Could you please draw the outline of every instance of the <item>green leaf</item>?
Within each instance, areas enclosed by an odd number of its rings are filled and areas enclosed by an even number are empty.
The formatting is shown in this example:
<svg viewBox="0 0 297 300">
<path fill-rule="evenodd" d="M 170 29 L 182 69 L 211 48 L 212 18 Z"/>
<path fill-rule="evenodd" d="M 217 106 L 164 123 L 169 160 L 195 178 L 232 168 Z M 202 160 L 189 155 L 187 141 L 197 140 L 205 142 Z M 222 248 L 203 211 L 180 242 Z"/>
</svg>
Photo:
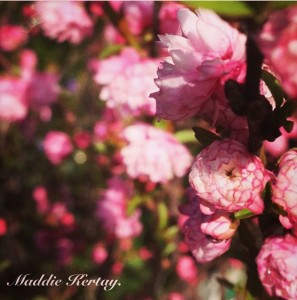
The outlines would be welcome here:
<svg viewBox="0 0 297 300">
<path fill-rule="evenodd" d="M 159 228 L 161 229 L 165 228 L 168 222 L 168 211 L 166 205 L 162 202 L 160 202 L 157 207 L 158 216 L 159 224 Z"/>
<path fill-rule="evenodd" d="M 271 1 L 270 6 L 274 9 L 280 9 L 285 8 L 289 6 L 295 5 L 297 2 L 297 1 Z"/>
<path fill-rule="evenodd" d="M 166 256 L 170 255 L 171 253 L 175 252 L 177 247 L 175 242 L 171 242 L 167 244 L 163 251 L 163 255 Z"/>
<path fill-rule="evenodd" d="M 170 227 L 165 231 L 164 235 L 164 239 L 169 240 L 173 239 L 177 234 L 179 232 L 179 228 L 176 226 L 172 226 Z"/>
<path fill-rule="evenodd" d="M 238 220 L 243 219 L 249 218 L 255 215 L 253 212 L 248 209 L 243 209 L 239 211 L 234 213 L 234 218 Z"/>
<path fill-rule="evenodd" d="M 116 44 L 112 44 L 110 45 L 109 45 L 102 50 L 99 57 L 100 59 L 104 59 L 112 55 L 114 55 L 120 52 L 120 51 L 123 47 L 120 45 Z"/>
<path fill-rule="evenodd" d="M 200 127 L 194 127 L 192 128 L 195 134 L 195 137 L 198 141 L 200 143 L 204 146 L 208 146 L 213 143 L 213 142 L 217 140 L 221 140 L 221 138 L 217 135 L 211 132 L 210 131 Z"/>
<path fill-rule="evenodd" d="M 134 197 L 128 202 L 127 211 L 128 216 L 130 216 L 135 210 L 143 201 L 143 199 L 138 195 L 137 195 Z"/>
<path fill-rule="evenodd" d="M 193 135 L 193 131 L 189 129 L 185 129 L 187 130 L 181 130 L 175 133 L 175 136 L 178 141 L 182 143 L 186 143 L 197 142 L 197 141 L 194 134 Z"/>
<path fill-rule="evenodd" d="M 271 92 L 276 104 L 276 108 L 280 107 L 283 104 L 284 100 L 284 94 L 279 82 L 272 74 L 264 70 L 262 72 L 262 78 L 263 80 L 266 84 Z"/>
<path fill-rule="evenodd" d="M 246 17 L 253 16 L 253 11 L 249 6 L 242 2 L 238 1 L 179 1 L 182 3 L 190 7 L 195 9 L 198 8 L 204 8 L 212 10 L 217 13 L 224 16 L 231 17 Z"/>
</svg>

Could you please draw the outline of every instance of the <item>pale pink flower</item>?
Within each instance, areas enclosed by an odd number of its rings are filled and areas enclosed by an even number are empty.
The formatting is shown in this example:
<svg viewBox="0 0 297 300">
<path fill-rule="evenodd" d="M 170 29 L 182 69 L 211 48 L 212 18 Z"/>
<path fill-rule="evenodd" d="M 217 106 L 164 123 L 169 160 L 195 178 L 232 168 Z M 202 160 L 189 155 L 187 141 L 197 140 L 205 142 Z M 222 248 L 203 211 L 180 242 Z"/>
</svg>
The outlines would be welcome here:
<svg viewBox="0 0 297 300">
<path fill-rule="evenodd" d="M 231 243 L 231 239 L 227 239 L 219 241 L 207 236 L 201 232 L 200 228 L 201 222 L 200 217 L 191 216 L 186 222 L 183 228 L 183 232 L 185 239 L 185 241 L 196 260 L 201 263 L 205 263 L 211 261 L 220 256 L 227 251 L 230 247 Z"/>
<path fill-rule="evenodd" d="M 184 296 L 182 294 L 178 292 L 171 292 L 168 296 L 168 300 L 185 300 Z"/>
<path fill-rule="evenodd" d="M 211 218 L 215 218 L 220 211 L 215 210 L 211 212 L 211 216 L 205 215 L 201 210 L 201 200 L 191 187 L 187 191 L 188 202 L 179 207 L 181 213 L 189 217 L 188 218 L 182 228 L 184 235 L 185 242 L 191 252 L 198 262 L 204 263 L 212 260 L 226 252 L 229 248 L 231 243 L 230 237 L 236 232 L 231 227 L 233 222 L 226 222 L 225 219 L 223 223 L 217 224 L 217 228 L 211 225 L 215 223 Z M 217 237 L 222 238 L 220 241 Z M 235 223 L 235 227 L 239 224 Z M 228 223 L 227 226 L 224 224 Z M 225 216 L 227 216 L 226 212 Z"/>
<path fill-rule="evenodd" d="M 206 148 L 201 151 L 196 158 L 189 175 L 189 180 L 191 185 L 195 190 L 198 196 L 211 204 L 217 209 L 222 209 L 231 212 L 237 211 L 246 208 L 257 214 L 261 213 L 264 208 L 263 201 L 261 197 L 261 193 L 269 179 L 269 173 L 265 169 L 263 164 L 257 156 L 250 154 L 244 146 L 236 141 L 229 139 L 221 141 L 216 141 Z"/>
<path fill-rule="evenodd" d="M 21 120 L 25 118 L 27 114 L 28 108 L 28 102 L 26 94 L 27 83 L 23 80 L 19 78 L 13 77 L 0 77 L 0 119 L 12 122 Z"/>
<path fill-rule="evenodd" d="M 47 157 L 51 162 L 52 164 L 57 165 L 61 163 L 72 151 L 73 149 L 71 141 L 69 137 L 66 133 L 59 131 L 50 131 L 45 137 L 43 144 L 44 151 Z"/>
<path fill-rule="evenodd" d="M 109 108 L 115 109 L 124 114 L 128 114 L 139 115 L 143 113 L 150 115 L 154 115 L 156 110 L 155 105 L 155 101 L 149 98 L 150 93 L 156 90 L 153 78 L 155 77 L 159 61 L 155 59 L 143 58 L 132 48 L 127 48 L 122 51 L 120 55 L 113 56 L 97 62 L 93 62 L 93 68 L 95 72 L 94 80 L 99 84 L 103 86 L 100 93 L 100 99 L 106 101 Z"/>
<path fill-rule="evenodd" d="M 177 141 L 174 136 L 167 132 L 163 131 L 145 123 L 137 123 L 126 128 L 123 133 L 124 137 L 128 142 L 128 145 L 121 150 L 121 155 L 128 174 L 132 178 L 138 178 L 152 181 L 153 182 L 166 182 L 174 177 L 181 177 L 185 175 L 189 168 L 192 161 L 192 157 L 186 147 Z"/>
<path fill-rule="evenodd" d="M 276 180 L 275 184 L 273 184 L 272 189 L 273 196 L 271 200 L 279 205 L 287 212 L 289 220 L 283 217 L 279 218 L 284 227 L 288 228 L 292 227 L 292 224 L 297 223 L 297 149 L 291 149 L 282 155 L 279 161 L 279 171 Z M 287 222 L 290 221 L 291 224 Z"/>
<path fill-rule="evenodd" d="M 85 10 L 82 2 L 68 1 L 56 1 L 54 2 L 40 1 L 35 3 L 35 8 L 38 16 L 40 20 L 40 24 L 45 33 L 45 35 L 60 42 L 68 41 L 74 44 L 78 44 L 86 37 L 91 35 L 93 30 L 93 25 L 91 20 L 87 14 Z"/>
<path fill-rule="evenodd" d="M 288 140 L 284 135 L 280 135 L 280 136 L 273 141 L 274 142 L 264 141 L 263 146 L 264 144 L 265 151 L 274 157 L 278 157 L 285 152 L 288 148 L 289 144 L 288 145 Z"/>
<path fill-rule="evenodd" d="M 113 233 L 116 237 L 121 238 L 133 237 L 137 236 L 141 233 L 142 229 L 142 225 L 140 221 L 141 212 L 138 208 L 130 215 L 128 215 L 127 210 L 128 201 L 132 198 L 133 194 L 133 187 L 131 183 L 124 181 L 118 177 L 114 177 L 108 181 L 108 188 L 103 192 L 102 197 L 98 200 L 97 205 L 97 215 L 102 222 L 104 227 L 109 233 Z"/>
<path fill-rule="evenodd" d="M 0 26 L 0 49 L 1 49 L 5 51 L 12 51 L 24 43 L 27 38 L 27 33 L 23 27 L 17 25 L 13 25 L 7 24 L 8 25 L 4 25 Z"/>
<path fill-rule="evenodd" d="M 285 91 L 292 97 L 297 97 L 297 76 L 295 71 L 297 67 L 297 6 L 292 6 L 286 9 L 277 11 L 271 14 L 268 20 L 264 25 L 258 39 L 260 47 L 267 59 L 268 63 L 279 78 Z"/>
<path fill-rule="evenodd" d="M 184 255 L 180 257 L 179 256 L 176 267 L 176 272 L 179 277 L 183 280 L 190 283 L 194 283 L 197 279 L 198 274 L 197 269 L 197 268 L 194 261 L 191 257 L 187 255 Z"/>
<path fill-rule="evenodd" d="M 162 68 L 158 70 L 158 78 L 155 82 L 159 88 L 159 91 L 151 95 L 157 101 L 157 116 L 164 119 L 175 120 L 185 119 L 194 115 L 203 113 L 203 107 L 225 76 L 236 79 L 240 74 L 245 62 L 245 45 L 246 37 L 221 19 L 214 13 L 210 11 L 202 9 L 196 11 L 196 14 L 188 9 L 181 9 L 178 13 L 178 19 L 184 36 L 170 35 L 160 36 L 161 43 L 168 49 L 170 56 L 166 58 Z"/>
<path fill-rule="evenodd" d="M 257 262 L 259 276 L 262 283 L 270 296 L 275 296 L 292 300 L 297 299 L 297 261 L 296 257 L 297 251 L 297 239 L 288 234 L 286 236 L 280 237 L 273 237 L 266 239 L 256 259 L 256 264 Z"/>
<path fill-rule="evenodd" d="M 123 1 L 123 10 L 124 18 L 126 19 L 129 29 L 132 34 L 137 35 L 141 34 L 144 30 L 150 26 L 151 26 L 153 19 L 153 5 L 154 5 L 153 1 Z"/>
</svg>

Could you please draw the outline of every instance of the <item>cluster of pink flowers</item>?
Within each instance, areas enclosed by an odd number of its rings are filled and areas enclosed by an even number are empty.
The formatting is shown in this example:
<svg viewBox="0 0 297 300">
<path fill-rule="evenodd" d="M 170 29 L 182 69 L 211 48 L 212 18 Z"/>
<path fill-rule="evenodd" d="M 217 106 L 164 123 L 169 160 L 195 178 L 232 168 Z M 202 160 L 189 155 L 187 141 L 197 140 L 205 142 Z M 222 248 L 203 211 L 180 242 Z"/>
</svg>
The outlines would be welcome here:
<svg viewBox="0 0 297 300">
<path fill-rule="evenodd" d="M 74 44 L 78 44 L 86 37 L 91 35 L 93 30 L 93 26 L 92 22 L 90 18 L 87 14 L 83 6 L 83 3 L 72 1 L 54 2 L 40 1 L 35 3 L 35 7 L 38 18 L 41 26 L 47 36 L 60 42 L 68 41 Z"/>
<path fill-rule="evenodd" d="M 124 165 L 126 166 L 128 175 L 132 178 L 138 178 L 145 181 L 149 180 L 152 182 L 167 182 L 175 176 L 180 177 L 184 176 L 188 170 L 192 161 L 192 158 L 187 148 L 177 141 L 174 136 L 167 132 L 163 131 L 145 123 L 138 123 L 125 128 L 123 132 L 124 138 L 128 141 L 128 145 L 121 150 L 121 157 L 122 155 Z"/>
<path fill-rule="evenodd" d="M 156 59 L 142 58 L 138 52 L 132 48 L 125 48 L 119 55 L 113 56 L 106 59 L 91 63 L 91 67 L 95 72 L 94 78 L 95 82 L 103 86 L 100 93 L 100 99 L 107 102 L 107 107 L 118 110 L 124 114 L 140 115 L 142 113 L 153 115 L 155 112 L 155 102 L 148 95 L 156 89 L 153 79 L 156 75 L 156 71 L 159 61 Z"/>
<path fill-rule="evenodd" d="M 132 214 L 128 215 L 127 209 L 128 201 L 132 199 L 133 195 L 133 187 L 131 183 L 123 180 L 118 177 L 112 177 L 108 182 L 108 188 L 103 192 L 102 197 L 98 200 L 97 207 L 97 215 L 102 222 L 104 227 L 106 231 L 114 235 L 119 238 L 125 238 L 138 236 L 142 230 L 142 225 L 140 221 L 141 211 L 137 208 Z"/>
</svg>

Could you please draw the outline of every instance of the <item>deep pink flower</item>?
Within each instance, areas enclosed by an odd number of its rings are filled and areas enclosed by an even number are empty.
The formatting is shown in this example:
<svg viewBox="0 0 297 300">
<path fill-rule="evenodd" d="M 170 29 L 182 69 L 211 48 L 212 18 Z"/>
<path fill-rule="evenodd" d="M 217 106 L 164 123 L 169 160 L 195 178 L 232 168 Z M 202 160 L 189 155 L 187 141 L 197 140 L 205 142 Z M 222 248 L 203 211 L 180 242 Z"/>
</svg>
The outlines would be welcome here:
<svg viewBox="0 0 297 300">
<path fill-rule="evenodd" d="M 24 43 L 27 38 L 27 33 L 24 29 L 23 27 L 16 25 L 12 25 L 6 24 L 8 25 L 4 25 L 0 26 L 0 49 L 4 50 L 5 51 L 12 51 L 14 50 L 22 44 Z"/>
<path fill-rule="evenodd" d="M 277 11 L 270 15 L 268 21 L 264 24 L 263 29 L 258 39 L 260 47 L 267 59 L 268 63 L 276 74 L 280 79 L 283 87 L 288 94 L 292 97 L 297 97 L 297 79 L 295 71 L 297 67 L 297 6 L 292 6 L 286 9 Z"/>
<path fill-rule="evenodd" d="M 160 29 L 159 30 L 161 34 L 170 34 L 181 35 L 182 33 L 180 25 L 178 21 L 177 14 L 179 9 L 183 8 L 184 6 L 183 4 L 175 2 L 164 2 L 161 7 L 159 14 Z"/>
<path fill-rule="evenodd" d="M 297 239 L 289 234 L 282 237 L 273 237 L 266 239 L 256 259 L 260 279 L 270 296 L 275 296 L 292 300 L 297 299 L 297 261 L 296 257 L 297 251 Z"/>
<path fill-rule="evenodd" d="M 0 219 L 0 236 L 5 235 L 7 232 L 7 223 L 5 219 L 1 218 Z"/>
<path fill-rule="evenodd" d="M 297 223 L 297 149 L 291 149 L 282 155 L 279 161 L 279 172 L 275 183 L 272 187 L 273 196 L 271 200 L 281 206 L 288 213 L 287 220 L 283 217 L 279 218 L 284 227 L 288 228 L 292 227 L 292 225 Z"/>
<path fill-rule="evenodd" d="M 264 206 L 263 201 L 261 197 L 261 193 L 269 179 L 269 173 L 265 169 L 261 161 L 257 156 L 250 154 L 244 146 L 236 141 L 228 139 L 221 141 L 216 141 L 206 148 L 201 151 L 196 158 L 189 175 L 189 179 L 190 183 L 200 197 L 211 204 L 217 209 L 222 209 L 231 212 L 237 211 L 246 208 L 257 214 L 262 213 Z"/>
<path fill-rule="evenodd" d="M 106 249 L 103 244 L 99 243 L 95 245 L 92 250 L 92 260 L 97 264 L 102 264 L 106 259 L 108 255 L 108 253 Z"/>
<path fill-rule="evenodd" d="M 132 178 L 139 178 L 148 179 L 153 182 L 166 182 L 175 176 L 180 177 L 184 176 L 188 170 L 192 161 L 192 158 L 187 148 L 177 141 L 174 136 L 167 132 L 163 131 L 145 123 L 137 123 L 126 128 L 123 133 L 124 137 L 128 142 L 128 145 L 121 150 L 121 155 L 123 158 L 123 162 L 127 169 L 128 175 Z"/>
<path fill-rule="evenodd" d="M 19 78 L 11 77 L 0 77 L 0 119 L 12 122 L 24 119 L 26 117 L 28 109 L 28 100 L 26 94 L 27 83 L 23 80 Z"/>
<path fill-rule="evenodd" d="M 156 74 L 159 61 L 155 59 L 143 58 L 132 48 L 127 48 L 122 51 L 120 55 L 110 57 L 92 64 L 95 71 L 94 81 L 103 86 L 100 93 L 100 99 L 106 101 L 109 108 L 115 109 L 124 114 L 128 114 L 139 115 L 143 113 L 150 115 L 155 114 L 155 101 L 149 98 L 150 93 L 156 90 L 156 89 L 153 79 Z"/>
<path fill-rule="evenodd" d="M 176 267 L 176 272 L 179 277 L 183 280 L 190 283 L 194 283 L 197 279 L 198 274 L 197 269 L 197 268 L 194 261 L 191 257 L 187 255 L 184 255 L 180 257 L 179 256 Z"/>
<path fill-rule="evenodd" d="M 58 1 L 54 2 L 40 1 L 35 3 L 36 11 L 40 20 L 40 24 L 46 35 L 47 36 L 60 42 L 68 41 L 74 44 L 78 44 L 86 37 L 92 34 L 93 29 L 93 25 L 91 20 L 87 14 L 83 6 L 83 3 L 72 1 Z"/>
<path fill-rule="evenodd" d="M 88 148 L 91 142 L 91 138 L 90 134 L 86 131 L 75 132 L 73 139 L 74 137 L 74 141 L 77 147 L 81 149 L 85 149 Z"/>
<path fill-rule="evenodd" d="M 142 225 L 139 219 L 141 215 L 141 211 L 137 209 L 130 215 L 127 214 L 127 209 L 128 201 L 132 198 L 133 194 L 133 186 L 128 182 L 124 181 L 118 177 L 114 177 L 108 181 L 108 188 L 106 189 L 97 203 L 97 215 L 101 220 L 105 229 L 110 233 L 115 234 L 118 238 L 122 238 L 133 237 L 137 236 L 141 233 L 142 229 Z"/>
<path fill-rule="evenodd" d="M 66 133 L 59 131 L 52 131 L 46 134 L 43 144 L 43 146 L 44 150 L 47 157 L 51 162 L 52 163 L 56 165 L 60 164 L 72 151 L 73 149 L 71 141 L 69 137 Z"/>
<path fill-rule="evenodd" d="M 217 86 L 221 81 L 226 76 L 236 79 L 240 74 L 245 62 L 245 45 L 246 37 L 221 19 L 214 13 L 210 11 L 201 9 L 196 11 L 196 14 L 188 9 L 181 9 L 178 13 L 178 19 L 184 36 L 170 35 L 160 36 L 161 43 L 168 49 L 170 56 L 166 58 L 162 68 L 158 70 L 158 79 L 155 81 L 160 90 L 150 96 L 156 99 L 157 105 L 157 116 L 164 119 L 175 120 L 185 119 L 194 115 L 203 113 L 203 107 L 213 93 Z"/>
</svg>

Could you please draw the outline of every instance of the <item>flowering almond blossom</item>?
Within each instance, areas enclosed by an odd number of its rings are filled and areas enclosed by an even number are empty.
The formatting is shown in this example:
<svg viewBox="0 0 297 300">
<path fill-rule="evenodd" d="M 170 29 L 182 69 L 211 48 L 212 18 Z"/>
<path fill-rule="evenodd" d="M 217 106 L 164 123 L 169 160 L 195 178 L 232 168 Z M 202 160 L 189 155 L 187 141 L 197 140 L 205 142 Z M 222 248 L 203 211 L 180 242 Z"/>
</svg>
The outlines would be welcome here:
<svg viewBox="0 0 297 300">
<path fill-rule="evenodd" d="M 212 260 L 226 252 L 229 248 L 231 243 L 231 238 L 235 233 L 239 223 L 238 221 L 232 221 L 228 212 L 215 210 L 211 215 L 205 215 L 201 209 L 201 199 L 196 194 L 194 189 L 190 188 L 187 191 L 188 202 L 180 206 L 179 208 L 182 214 L 189 216 L 183 226 L 183 230 L 185 242 L 198 262 L 204 263 Z"/>
<path fill-rule="evenodd" d="M 114 177 L 108 181 L 108 188 L 103 192 L 102 197 L 98 200 L 97 205 L 97 215 L 102 222 L 105 229 L 110 233 L 115 234 L 116 237 L 121 238 L 125 238 L 138 236 L 142 230 L 142 225 L 140 222 L 141 211 L 137 209 L 130 215 L 128 215 L 127 210 L 127 206 L 128 202 L 132 197 L 133 187 L 130 182 L 126 182 L 118 177 Z"/>
<path fill-rule="evenodd" d="M 59 131 L 51 131 L 46 134 L 46 135 L 43 142 L 43 146 L 45 154 L 52 164 L 57 165 L 59 164 L 72 152 L 73 148 L 71 141 L 69 137 L 66 133 Z"/>
<path fill-rule="evenodd" d="M 297 63 L 297 6 L 293 6 L 286 9 L 277 11 L 271 14 L 268 20 L 264 25 L 262 30 L 258 38 L 259 45 L 268 60 L 268 64 L 279 77 L 285 91 L 292 97 L 297 98 L 297 77 L 296 73 Z"/>
<path fill-rule="evenodd" d="M 123 133 L 124 137 L 128 143 L 121 151 L 121 155 L 128 174 L 132 178 L 138 178 L 144 180 L 149 180 L 152 182 L 167 182 L 175 176 L 180 177 L 184 176 L 188 170 L 192 161 L 192 157 L 186 147 L 179 143 L 174 136 L 169 133 L 156 128 L 148 124 L 142 123 L 137 123 L 126 128 Z"/>
<path fill-rule="evenodd" d="M 159 88 L 158 92 L 151 94 L 152 97 L 156 99 L 157 107 L 157 116 L 164 119 L 175 120 L 185 119 L 197 114 L 203 114 L 203 107 L 225 75 L 229 74 L 227 78 L 233 77 L 236 79 L 240 74 L 245 62 L 245 45 L 246 37 L 221 19 L 214 13 L 210 11 L 202 9 L 198 10 L 195 13 L 185 8 L 178 11 L 178 18 L 183 34 L 182 36 L 174 35 L 164 35 L 159 37 L 162 44 L 168 49 L 170 56 L 166 58 L 162 67 L 158 71 L 158 78 L 155 82 Z"/>
<path fill-rule="evenodd" d="M 37 14 L 40 19 L 40 24 L 45 33 L 45 35 L 60 42 L 68 41 L 74 44 L 78 44 L 86 37 L 91 35 L 93 30 L 93 25 L 91 20 L 87 14 L 83 6 L 83 2 L 67 1 L 39 1 L 35 3 L 35 7 Z"/>
<path fill-rule="evenodd" d="M 296 258 L 297 248 L 297 239 L 288 234 L 286 236 L 280 237 L 273 237 L 267 238 L 258 255 L 256 260 L 261 281 L 270 296 L 275 296 L 287 299 L 292 300 L 297 298 L 297 262 Z"/>
<path fill-rule="evenodd" d="M 272 200 L 283 208 L 287 212 L 288 216 L 280 216 L 280 220 L 283 226 L 289 229 L 292 225 L 297 223 L 297 167 L 297 149 L 291 149 L 282 155 L 279 161 L 279 172 L 277 176 L 275 184 L 273 186 L 273 195 Z"/>
<path fill-rule="evenodd" d="M 25 81 L 19 78 L 15 77 L 5 77 L 1 76 L 0 79 L 0 120 L 5 120 L 11 122 L 17 121 L 21 120 L 25 118 L 27 114 L 29 105 L 28 100 L 26 96 L 26 91 L 27 85 Z"/>
<path fill-rule="evenodd" d="M 235 140 L 228 139 L 221 141 L 216 141 L 206 148 L 201 151 L 196 158 L 190 172 L 189 177 L 190 184 L 195 190 L 198 196 L 211 204 L 217 209 L 222 209 L 231 212 L 237 211 L 246 208 L 257 214 L 262 213 L 264 206 L 263 201 L 261 197 L 261 193 L 269 179 L 269 173 L 265 169 L 260 159 L 256 156 L 249 153 L 244 146 Z"/>
<path fill-rule="evenodd" d="M 154 101 L 148 97 L 150 93 L 156 90 L 156 89 L 153 79 L 155 77 L 159 61 L 156 59 L 143 58 L 132 48 L 126 48 L 118 55 L 112 56 L 104 60 L 91 62 L 91 67 L 95 72 L 94 79 L 98 84 L 103 85 L 100 94 L 100 99 L 107 102 L 107 107 L 116 109 L 123 114 L 128 114 L 138 115 L 143 114 L 154 115 L 156 110 Z"/>
</svg>

